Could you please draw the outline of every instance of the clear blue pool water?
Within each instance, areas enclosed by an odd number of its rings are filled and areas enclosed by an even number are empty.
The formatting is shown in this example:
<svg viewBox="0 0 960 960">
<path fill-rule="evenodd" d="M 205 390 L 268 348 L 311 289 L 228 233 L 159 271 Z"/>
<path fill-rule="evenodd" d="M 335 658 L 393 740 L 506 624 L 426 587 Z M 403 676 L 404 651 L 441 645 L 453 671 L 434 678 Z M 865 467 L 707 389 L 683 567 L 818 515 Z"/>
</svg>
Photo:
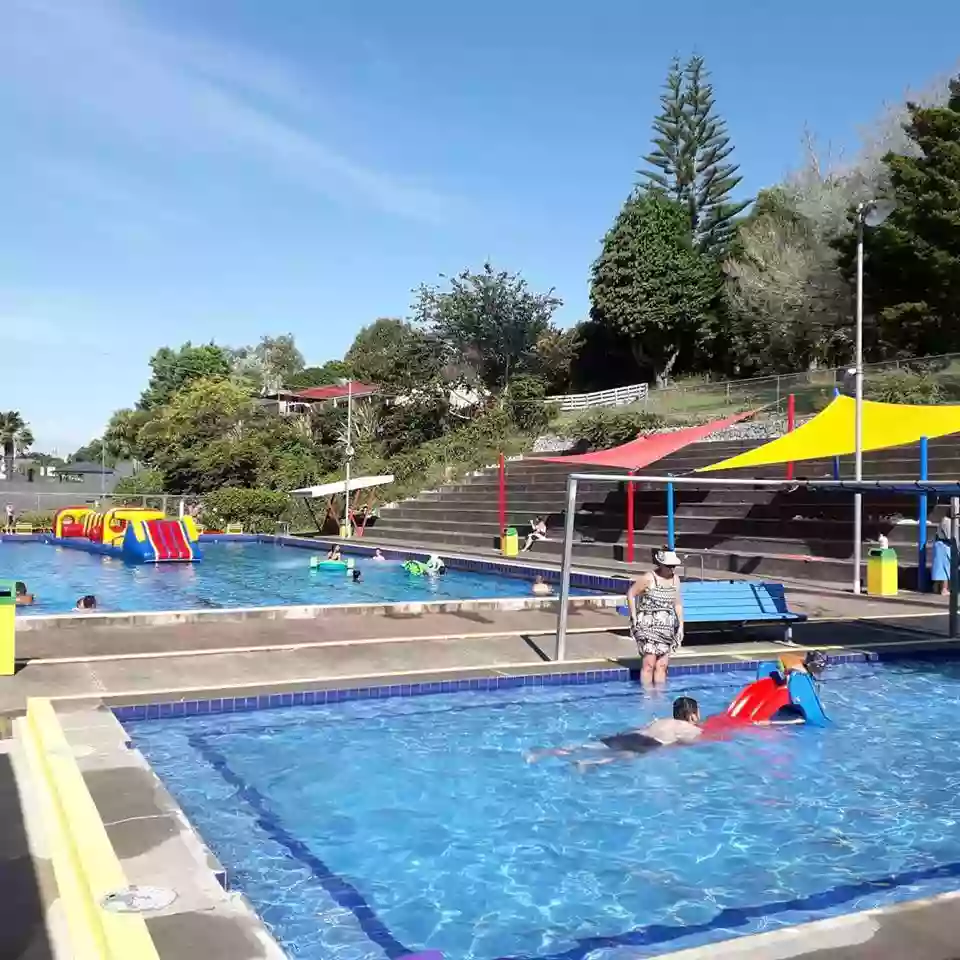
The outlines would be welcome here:
<svg viewBox="0 0 960 960">
<path fill-rule="evenodd" d="M 92 593 L 98 597 L 98 609 L 103 612 L 198 609 L 283 605 L 426 601 L 530 596 L 530 581 L 518 578 L 453 570 L 440 577 L 411 577 L 398 562 L 378 562 L 356 557 L 364 579 L 356 584 L 343 573 L 317 572 L 309 567 L 310 550 L 252 542 L 230 543 L 203 542 L 203 559 L 195 564 L 129 565 L 118 559 L 36 542 L 18 543 L 0 541 L 0 577 L 24 581 L 38 600 L 33 606 L 17 608 L 19 614 L 27 616 L 67 612 L 73 609 L 79 596 Z"/>
<path fill-rule="evenodd" d="M 559 757 L 528 765 L 523 755 L 532 748 L 577 743 L 667 714 L 673 695 L 696 696 L 707 713 L 722 709 L 750 676 L 743 673 L 677 679 L 666 696 L 645 696 L 631 683 L 464 693 L 127 724 L 134 738 L 225 866 L 233 885 L 245 891 L 291 956 L 308 960 L 378 960 L 425 948 L 440 949 L 449 960 L 539 957 L 560 960 L 641 957 L 960 887 L 960 753 L 955 746 L 960 664 L 903 663 L 899 665 L 834 667 L 822 688 L 823 699 L 836 727 L 754 729 L 729 742 L 678 748 L 582 773 Z"/>
</svg>

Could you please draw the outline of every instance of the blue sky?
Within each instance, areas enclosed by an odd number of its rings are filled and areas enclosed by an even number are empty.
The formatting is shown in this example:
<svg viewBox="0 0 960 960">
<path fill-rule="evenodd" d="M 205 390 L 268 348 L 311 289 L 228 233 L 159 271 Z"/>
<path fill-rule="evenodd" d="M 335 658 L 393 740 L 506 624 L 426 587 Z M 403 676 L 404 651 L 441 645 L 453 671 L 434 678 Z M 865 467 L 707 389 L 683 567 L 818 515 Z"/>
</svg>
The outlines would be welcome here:
<svg viewBox="0 0 960 960">
<path fill-rule="evenodd" d="M 380 315 L 404 315 L 414 286 L 488 258 L 563 296 L 565 325 L 586 315 L 588 267 L 649 146 L 650 122 L 669 59 L 695 50 L 706 56 L 750 194 L 797 164 L 805 125 L 836 150 L 855 151 L 858 129 L 890 102 L 956 65 L 960 7 L 955 0 L 926 0 L 915 17 L 887 0 L 807 0 L 803 3 L 689 0 L 681 6 L 625 0 L 463 4 L 437 0 L 328 0 L 4 0 L 0 5 L 0 325 L 4 341 L 0 409 L 18 408 L 33 424 L 40 448 L 68 450 L 97 433 L 113 409 L 133 403 L 147 378 L 147 358 L 159 346 L 185 341 L 252 342 L 262 333 L 293 332 L 310 363 L 341 356 L 359 327 Z"/>
</svg>

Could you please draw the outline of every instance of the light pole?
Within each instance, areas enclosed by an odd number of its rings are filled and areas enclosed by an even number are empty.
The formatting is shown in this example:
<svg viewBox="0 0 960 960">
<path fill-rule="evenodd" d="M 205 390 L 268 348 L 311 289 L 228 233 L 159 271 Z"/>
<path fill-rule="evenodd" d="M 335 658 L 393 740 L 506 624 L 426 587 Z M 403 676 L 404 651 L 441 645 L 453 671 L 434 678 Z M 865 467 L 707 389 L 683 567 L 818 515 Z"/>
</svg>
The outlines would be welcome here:
<svg viewBox="0 0 960 960">
<path fill-rule="evenodd" d="M 353 455 L 352 440 L 352 377 L 346 380 L 347 392 L 347 421 L 345 455 L 345 526 L 344 533 L 347 538 L 351 536 L 350 500 L 351 460 Z"/>
<path fill-rule="evenodd" d="M 857 231 L 856 288 L 855 374 L 855 480 L 862 481 L 862 451 L 863 361 L 863 275 L 865 226 L 875 227 L 883 223 L 895 208 L 892 200 L 872 200 L 858 204 L 856 211 Z M 861 591 L 862 527 L 862 493 L 856 492 L 854 499 L 854 541 L 853 592 L 858 595 Z"/>
</svg>

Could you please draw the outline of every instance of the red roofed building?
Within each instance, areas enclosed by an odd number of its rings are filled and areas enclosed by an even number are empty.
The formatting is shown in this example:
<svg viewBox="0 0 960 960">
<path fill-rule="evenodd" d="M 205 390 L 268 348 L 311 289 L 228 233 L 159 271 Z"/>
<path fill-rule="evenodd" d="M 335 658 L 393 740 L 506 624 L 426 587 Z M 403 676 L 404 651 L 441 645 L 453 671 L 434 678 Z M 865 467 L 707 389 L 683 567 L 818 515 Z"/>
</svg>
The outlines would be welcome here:
<svg viewBox="0 0 960 960">
<path fill-rule="evenodd" d="M 379 394 L 379 387 L 353 380 L 348 388 L 346 384 L 328 385 L 298 390 L 280 390 L 264 394 L 259 399 L 259 403 L 266 408 L 281 415 L 293 415 L 305 413 L 310 407 L 329 404 L 335 407 L 347 403 L 348 394 L 352 394 L 353 402 L 362 402 Z"/>
</svg>

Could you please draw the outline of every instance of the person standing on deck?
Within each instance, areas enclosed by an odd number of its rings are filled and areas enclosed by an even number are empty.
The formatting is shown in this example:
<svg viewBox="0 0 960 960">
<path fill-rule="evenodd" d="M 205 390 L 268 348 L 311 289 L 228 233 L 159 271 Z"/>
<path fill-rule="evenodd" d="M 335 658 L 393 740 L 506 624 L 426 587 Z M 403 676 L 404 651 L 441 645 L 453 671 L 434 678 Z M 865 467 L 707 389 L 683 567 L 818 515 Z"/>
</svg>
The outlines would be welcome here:
<svg viewBox="0 0 960 960">
<path fill-rule="evenodd" d="M 931 577 L 933 591 L 942 595 L 947 595 L 950 591 L 951 533 L 951 521 L 949 516 L 941 519 L 937 531 L 933 547 L 933 553 Z"/>
<path fill-rule="evenodd" d="M 665 547 L 653 551 L 654 570 L 640 575 L 631 586 L 627 594 L 632 636 L 642 657 L 641 681 L 644 686 L 665 683 L 670 657 L 680 648 L 683 640 L 683 610 L 678 569 L 682 562 L 675 552 Z"/>
</svg>

